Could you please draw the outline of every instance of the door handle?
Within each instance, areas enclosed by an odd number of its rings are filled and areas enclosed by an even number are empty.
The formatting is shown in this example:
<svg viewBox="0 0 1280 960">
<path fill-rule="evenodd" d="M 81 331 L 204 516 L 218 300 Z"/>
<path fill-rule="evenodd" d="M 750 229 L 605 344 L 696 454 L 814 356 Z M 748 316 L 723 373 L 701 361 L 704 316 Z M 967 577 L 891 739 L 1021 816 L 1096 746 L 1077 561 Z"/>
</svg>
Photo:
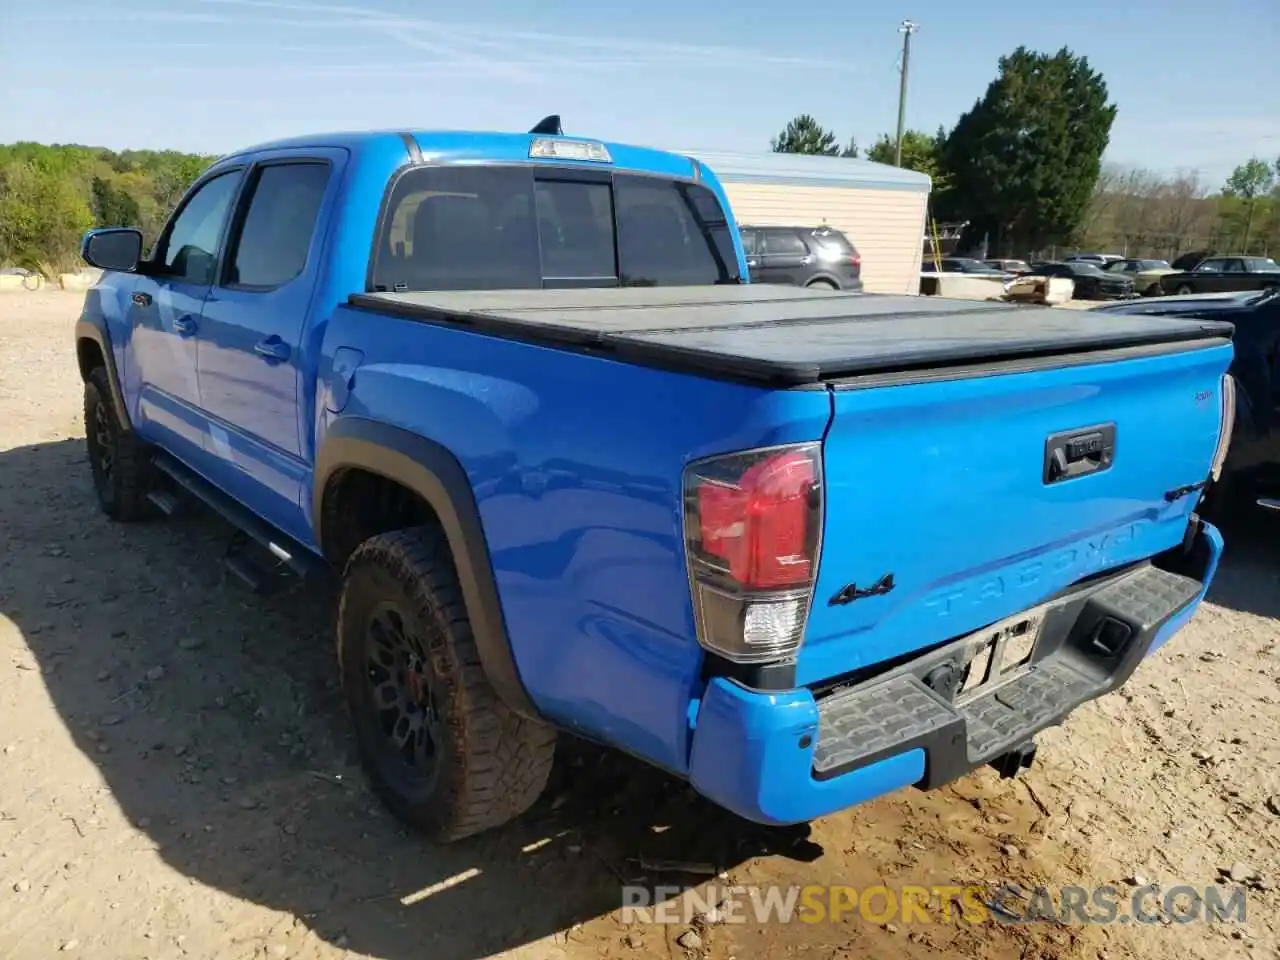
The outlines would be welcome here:
<svg viewBox="0 0 1280 960">
<path fill-rule="evenodd" d="M 753 267 L 758 266 L 758 261 L 754 259 L 749 259 L 746 261 L 749 268 Z"/>
<path fill-rule="evenodd" d="M 260 356 L 269 363 L 277 363 L 286 361 L 290 355 L 290 347 L 277 336 L 273 335 L 258 342 L 254 347 L 254 352 Z"/>
<path fill-rule="evenodd" d="M 174 330 L 181 336 L 186 337 L 194 334 L 197 329 L 197 321 L 190 315 L 184 315 L 174 319 L 173 324 Z"/>
<path fill-rule="evenodd" d="M 149 306 L 152 302 L 152 298 L 150 294 L 143 292 L 136 292 L 131 295 L 131 300 L 134 305 L 141 307 Z"/>
</svg>

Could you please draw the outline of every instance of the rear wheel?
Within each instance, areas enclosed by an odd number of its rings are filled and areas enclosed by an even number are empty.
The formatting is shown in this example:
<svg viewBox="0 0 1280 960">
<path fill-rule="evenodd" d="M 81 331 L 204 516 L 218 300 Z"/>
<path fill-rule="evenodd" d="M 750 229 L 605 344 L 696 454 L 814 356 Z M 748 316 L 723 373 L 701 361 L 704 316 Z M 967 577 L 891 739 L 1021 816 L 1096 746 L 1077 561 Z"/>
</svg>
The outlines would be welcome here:
<svg viewBox="0 0 1280 960">
<path fill-rule="evenodd" d="M 396 816 L 438 842 L 457 840 L 501 825 L 529 809 L 544 789 L 554 757 L 554 729 L 511 712 L 498 698 L 483 671 L 447 543 L 438 529 L 424 527 L 375 536 L 358 547 L 346 565 L 338 616 L 337 641 L 343 687 L 365 770 L 376 792 Z"/>
<path fill-rule="evenodd" d="M 807 286 L 811 288 L 834 290 L 838 289 L 837 285 L 828 279 L 820 279 L 822 278 L 811 281 Z"/>
<path fill-rule="evenodd" d="M 1186 284 L 1180 284 L 1176 289 L 1176 295 L 1189 295 L 1193 293 L 1193 290 L 1191 286 Z"/>
<path fill-rule="evenodd" d="M 151 484 L 151 470 L 148 447 L 133 433 L 123 428 L 120 414 L 113 405 L 109 379 L 105 368 L 99 367 L 90 372 L 84 386 L 84 417 L 88 458 L 100 508 L 111 518 L 120 521 L 136 521 L 152 514 L 147 497 Z"/>
</svg>

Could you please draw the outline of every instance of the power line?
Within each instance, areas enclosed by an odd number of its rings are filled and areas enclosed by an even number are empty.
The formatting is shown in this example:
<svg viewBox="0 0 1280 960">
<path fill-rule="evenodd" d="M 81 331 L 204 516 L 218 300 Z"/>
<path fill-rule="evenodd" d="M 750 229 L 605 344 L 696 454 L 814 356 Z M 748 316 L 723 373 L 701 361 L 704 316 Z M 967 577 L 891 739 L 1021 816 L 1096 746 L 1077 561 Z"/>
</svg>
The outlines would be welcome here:
<svg viewBox="0 0 1280 960">
<path fill-rule="evenodd" d="M 906 93 L 907 89 L 910 51 L 910 36 L 919 29 L 919 24 L 909 20 L 904 20 L 899 28 L 899 32 L 903 34 L 903 45 L 900 70 L 900 86 L 895 159 L 895 165 L 901 168 L 904 131 Z"/>
</svg>

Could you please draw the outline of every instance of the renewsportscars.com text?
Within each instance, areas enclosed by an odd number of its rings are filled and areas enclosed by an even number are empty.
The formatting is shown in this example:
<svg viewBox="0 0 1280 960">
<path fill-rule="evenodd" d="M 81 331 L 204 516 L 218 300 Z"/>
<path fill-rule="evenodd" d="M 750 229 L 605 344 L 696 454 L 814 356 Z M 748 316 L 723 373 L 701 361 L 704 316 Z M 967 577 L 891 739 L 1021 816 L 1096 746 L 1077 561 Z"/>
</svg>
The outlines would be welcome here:
<svg viewBox="0 0 1280 960">
<path fill-rule="evenodd" d="M 1013 884 L 937 884 L 857 887 L 841 885 L 772 886 L 742 885 L 711 885 L 701 888 L 627 886 L 622 889 L 622 921 L 628 923 L 689 924 L 700 916 L 726 923 L 819 923 L 858 918 L 871 923 L 912 924 L 950 922 L 1018 924 L 1049 921 L 1062 924 L 1245 923 L 1247 896 L 1244 886 L 1148 886 L 1133 888 L 1105 885 L 1090 887 L 1071 885 L 1026 888 Z"/>
</svg>

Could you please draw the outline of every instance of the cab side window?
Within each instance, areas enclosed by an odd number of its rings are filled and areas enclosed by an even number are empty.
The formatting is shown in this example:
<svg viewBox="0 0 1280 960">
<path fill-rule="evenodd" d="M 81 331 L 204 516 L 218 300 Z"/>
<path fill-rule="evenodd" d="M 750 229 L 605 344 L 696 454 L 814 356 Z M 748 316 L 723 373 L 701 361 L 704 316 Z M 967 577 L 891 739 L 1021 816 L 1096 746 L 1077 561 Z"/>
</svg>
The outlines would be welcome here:
<svg viewBox="0 0 1280 960">
<path fill-rule="evenodd" d="M 225 280 L 229 285 L 254 288 L 269 288 L 279 286 L 299 276 L 305 268 L 321 204 L 324 198 L 329 177 L 329 165 L 319 162 L 274 163 L 260 168 L 255 178 L 250 203 L 237 236 L 229 245 L 229 269 Z"/>
<path fill-rule="evenodd" d="M 164 276 L 196 284 L 212 284 L 222 234 L 242 173 L 237 170 L 215 176 L 200 186 L 174 219 L 157 258 Z"/>
</svg>

